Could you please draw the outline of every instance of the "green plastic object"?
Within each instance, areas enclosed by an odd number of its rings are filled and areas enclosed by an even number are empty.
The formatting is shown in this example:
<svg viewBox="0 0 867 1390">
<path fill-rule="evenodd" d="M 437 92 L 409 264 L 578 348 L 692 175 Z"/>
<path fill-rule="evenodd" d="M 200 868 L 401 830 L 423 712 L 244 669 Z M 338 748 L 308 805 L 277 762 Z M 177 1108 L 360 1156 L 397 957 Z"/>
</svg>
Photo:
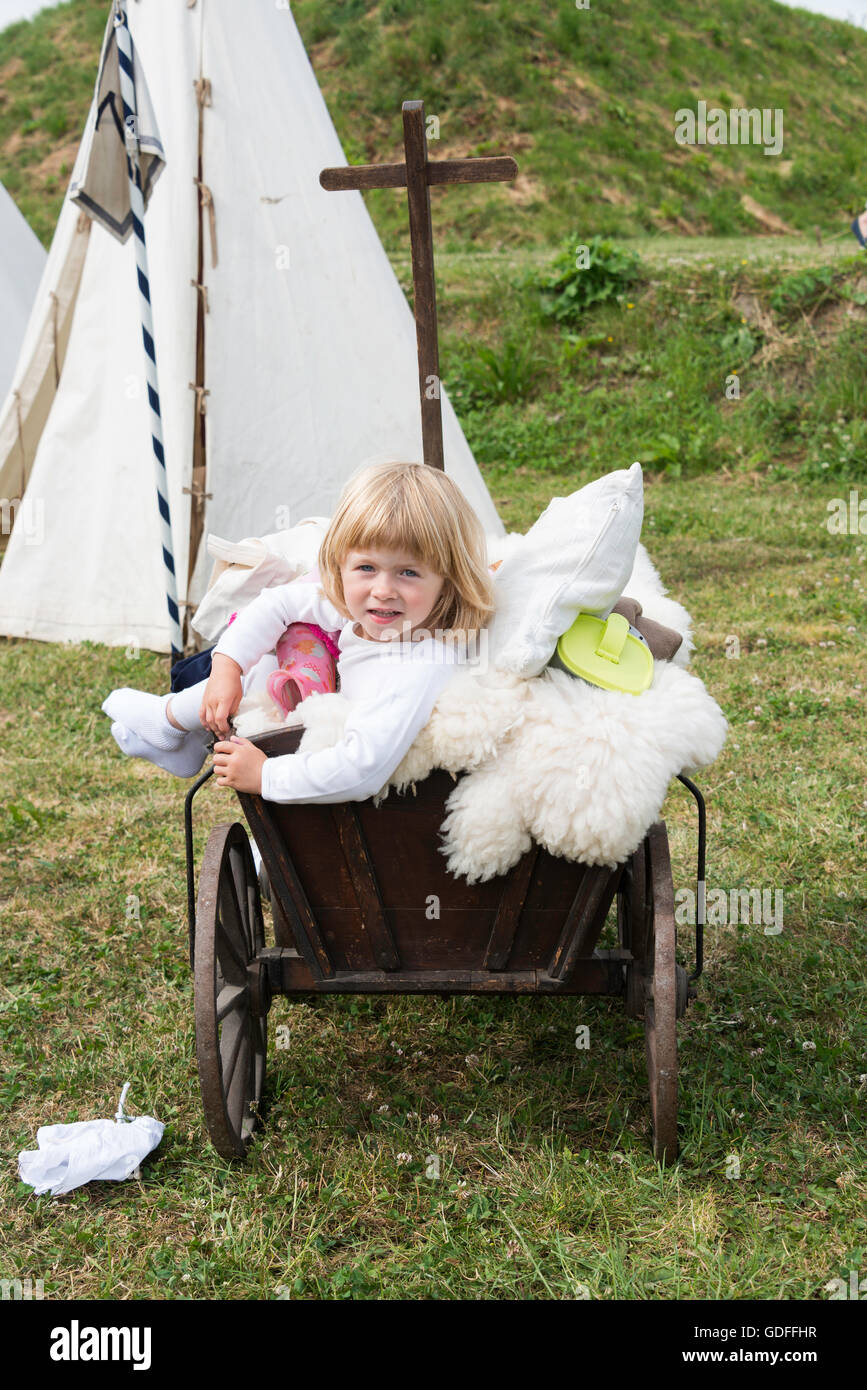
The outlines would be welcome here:
<svg viewBox="0 0 867 1390">
<path fill-rule="evenodd" d="M 570 628 L 560 638 L 550 664 L 601 688 L 637 695 L 648 689 L 652 682 L 654 665 L 653 657 L 645 641 L 621 613 L 613 613 L 605 620 L 581 612 Z"/>
</svg>

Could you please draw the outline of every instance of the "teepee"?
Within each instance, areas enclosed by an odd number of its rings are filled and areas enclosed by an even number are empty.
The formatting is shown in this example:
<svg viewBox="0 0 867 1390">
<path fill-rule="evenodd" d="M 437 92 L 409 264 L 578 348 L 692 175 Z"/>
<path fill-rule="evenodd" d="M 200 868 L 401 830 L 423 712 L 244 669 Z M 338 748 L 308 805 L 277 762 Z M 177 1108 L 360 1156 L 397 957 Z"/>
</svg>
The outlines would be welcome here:
<svg viewBox="0 0 867 1390">
<path fill-rule="evenodd" d="M 269 0 L 141 0 L 128 7 L 129 26 L 144 69 L 167 160 L 145 218 L 176 575 L 181 612 L 192 618 L 212 571 L 207 533 L 232 540 L 270 534 L 313 516 L 331 516 L 345 479 L 371 455 L 422 459 L 414 319 L 358 192 L 330 195 L 319 184 L 320 169 L 347 163 L 290 10 Z M 132 237 L 123 245 L 79 210 L 67 193 L 0 421 L 0 498 L 16 516 L 0 571 L 0 634 L 50 641 L 89 641 L 169 652 L 170 645 Z M 451 405 L 442 393 L 445 470 L 463 490 L 489 537 L 505 533 Z M 69 181 L 73 189 L 80 175 L 81 153 Z"/>
<path fill-rule="evenodd" d="M 0 183 L 0 322 L 4 326 L 0 335 L 0 398 L 5 397 L 11 383 L 17 359 L 27 325 L 31 307 L 47 258 L 45 250 L 5 187 Z"/>
</svg>

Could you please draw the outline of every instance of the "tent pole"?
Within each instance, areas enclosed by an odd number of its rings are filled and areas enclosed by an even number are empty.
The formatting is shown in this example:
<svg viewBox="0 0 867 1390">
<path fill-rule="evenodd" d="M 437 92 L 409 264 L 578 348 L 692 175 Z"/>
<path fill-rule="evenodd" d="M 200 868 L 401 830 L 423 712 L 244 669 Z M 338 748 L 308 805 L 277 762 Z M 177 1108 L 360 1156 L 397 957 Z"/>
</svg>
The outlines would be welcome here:
<svg viewBox="0 0 867 1390">
<path fill-rule="evenodd" d="M 142 332 L 155 468 L 172 656 L 173 663 L 183 656 L 183 639 L 180 626 L 166 467 L 165 463 L 147 254 L 144 229 L 144 205 L 140 170 L 132 44 L 128 23 L 122 0 L 115 0 L 114 23 L 118 48 L 119 68 L 133 231 L 142 320 Z"/>
</svg>

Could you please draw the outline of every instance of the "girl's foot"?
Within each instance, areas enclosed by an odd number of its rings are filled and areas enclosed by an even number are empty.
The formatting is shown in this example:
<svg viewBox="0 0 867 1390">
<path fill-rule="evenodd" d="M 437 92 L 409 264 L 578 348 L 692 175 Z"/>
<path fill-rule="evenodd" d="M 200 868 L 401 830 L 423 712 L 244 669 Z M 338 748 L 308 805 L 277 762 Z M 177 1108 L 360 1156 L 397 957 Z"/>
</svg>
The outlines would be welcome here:
<svg viewBox="0 0 867 1390">
<path fill-rule="evenodd" d="M 209 732 L 204 730 L 200 733 L 180 733 L 181 743 L 174 751 L 154 747 L 119 722 L 112 722 L 111 732 L 122 752 L 128 755 L 142 758 L 180 777 L 189 778 L 201 769 L 207 755 L 208 750 L 204 736 Z"/>
<path fill-rule="evenodd" d="M 179 729 L 171 724 L 166 714 L 166 707 L 171 698 L 171 694 L 159 696 L 129 688 L 113 690 L 100 707 L 114 721 L 124 726 L 127 731 L 136 734 L 141 741 L 153 749 L 171 751 L 179 749 L 189 735 L 189 731 Z"/>
</svg>

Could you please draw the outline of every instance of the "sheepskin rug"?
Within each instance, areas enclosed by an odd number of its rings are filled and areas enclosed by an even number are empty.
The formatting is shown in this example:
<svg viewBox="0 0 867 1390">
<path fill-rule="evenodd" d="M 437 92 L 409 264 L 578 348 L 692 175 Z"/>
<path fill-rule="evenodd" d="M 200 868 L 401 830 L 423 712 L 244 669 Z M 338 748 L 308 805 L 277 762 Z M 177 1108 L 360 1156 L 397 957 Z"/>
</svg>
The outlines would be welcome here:
<svg viewBox="0 0 867 1390">
<path fill-rule="evenodd" d="M 459 672 L 441 695 L 429 721 L 373 803 L 378 805 L 392 788 L 403 793 L 438 768 L 463 775 L 448 798 L 441 833 L 449 871 L 473 884 L 507 872 L 536 841 L 551 853 L 592 865 L 616 866 L 634 852 L 659 814 L 672 778 L 711 764 L 723 748 L 728 723 L 701 681 L 686 669 L 693 646 L 688 613 L 667 595 L 644 547 L 640 545 L 626 594 L 639 600 L 645 615 L 678 630 L 685 640 L 672 662 L 656 662 L 652 686 L 640 696 L 602 690 L 552 667 L 529 679 L 493 670 Z M 251 693 L 243 698 L 233 724 L 242 738 L 282 727 L 305 727 L 299 751 L 316 751 L 340 740 L 350 704 L 338 693 L 310 697 L 283 720 L 265 693 Z M 503 557 L 520 536 L 515 533 L 489 543 L 490 561 Z"/>
</svg>

